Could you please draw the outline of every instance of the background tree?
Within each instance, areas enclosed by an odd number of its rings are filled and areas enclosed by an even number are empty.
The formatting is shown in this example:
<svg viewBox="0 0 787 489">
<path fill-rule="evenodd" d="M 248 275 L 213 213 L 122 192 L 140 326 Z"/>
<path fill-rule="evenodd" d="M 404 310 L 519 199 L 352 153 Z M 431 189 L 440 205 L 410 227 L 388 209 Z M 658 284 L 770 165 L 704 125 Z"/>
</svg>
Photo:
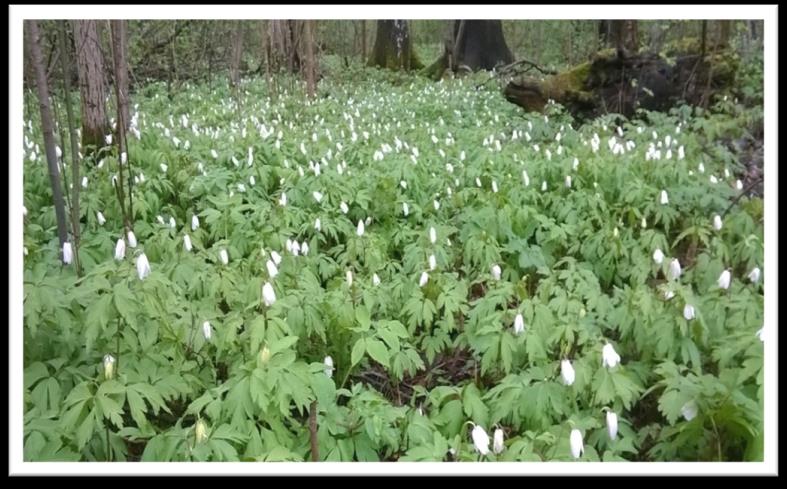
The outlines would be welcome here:
<svg viewBox="0 0 787 489">
<path fill-rule="evenodd" d="M 84 151 L 88 152 L 104 144 L 104 137 L 108 132 L 108 126 L 105 103 L 106 97 L 103 62 L 97 29 L 97 20 L 75 20 L 73 23 L 76 42 L 76 54 L 81 98 L 82 118 L 82 146 Z"/>
<path fill-rule="evenodd" d="M 514 58 L 506 43 L 502 28 L 501 20 L 457 20 L 454 24 L 454 45 L 453 52 L 456 67 L 464 65 L 474 71 L 481 70 L 490 70 L 498 66 L 512 63 Z"/>
<path fill-rule="evenodd" d="M 375 42 L 368 64 L 374 66 L 396 70 L 405 70 L 418 69 L 422 66 L 413 49 L 407 20 L 378 20 Z"/>
<path fill-rule="evenodd" d="M 128 26 L 126 20 L 110 20 L 110 26 L 112 49 L 114 60 L 114 64 L 117 68 L 115 71 L 115 77 L 114 81 L 118 87 L 120 110 L 122 117 L 122 131 L 127 132 L 130 124 L 129 103 L 129 86 L 128 63 Z M 121 126 L 119 124 L 118 132 Z"/>
</svg>

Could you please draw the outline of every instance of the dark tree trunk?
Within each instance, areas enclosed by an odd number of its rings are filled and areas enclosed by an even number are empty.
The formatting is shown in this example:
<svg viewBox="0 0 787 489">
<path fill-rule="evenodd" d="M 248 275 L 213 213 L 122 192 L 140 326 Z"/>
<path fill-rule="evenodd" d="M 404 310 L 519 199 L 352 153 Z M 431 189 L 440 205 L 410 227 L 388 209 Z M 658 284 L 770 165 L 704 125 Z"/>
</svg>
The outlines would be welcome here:
<svg viewBox="0 0 787 489">
<path fill-rule="evenodd" d="M 367 41 L 366 24 L 366 20 L 362 18 L 361 23 L 361 51 L 362 59 L 366 59 L 367 53 Z"/>
<path fill-rule="evenodd" d="M 58 166 L 54 133 L 54 127 L 45 70 L 40 47 L 40 36 L 37 21 L 33 20 L 26 20 L 25 23 L 30 62 L 35 74 L 40 110 L 41 121 L 48 167 L 56 217 L 58 236 L 61 249 L 64 243 L 68 240 L 65 207 Z"/>
<path fill-rule="evenodd" d="M 639 49 L 638 24 L 636 20 L 601 20 L 599 26 L 599 35 L 603 45 L 616 48 L 620 52 L 624 52 L 632 54 L 637 52 Z"/>
<path fill-rule="evenodd" d="M 82 147 L 86 153 L 104 145 L 104 137 L 108 132 L 108 127 L 105 103 L 106 97 L 104 80 L 103 63 L 97 29 L 97 21 L 93 20 L 73 20 L 76 43 L 77 63 L 79 75 L 82 115 Z"/>
<path fill-rule="evenodd" d="M 306 57 L 306 70 L 307 92 L 308 96 L 313 99 L 315 96 L 316 72 L 314 49 L 314 36 L 313 34 L 315 21 L 311 20 L 305 20 L 305 34 L 304 38 Z"/>
<path fill-rule="evenodd" d="M 233 87 L 238 87 L 240 80 L 239 72 L 242 54 L 243 36 L 243 25 L 238 25 L 233 33 L 231 57 L 230 62 L 230 79 Z"/>
<path fill-rule="evenodd" d="M 375 43 L 370 58 L 368 62 L 369 66 L 374 66 L 396 70 L 406 70 L 419 69 L 423 67 L 413 49 L 407 20 L 378 20 Z"/>
<path fill-rule="evenodd" d="M 505 65 L 513 62 L 514 58 L 506 43 L 503 33 L 501 20 L 457 20 L 454 25 L 454 35 L 455 41 L 454 48 L 455 66 L 465 65 L 473 71 L 482 70 L 489 70 L 501 65 Z"/>
<path fill-rule="evenodd" d="M 730 35 L 732 30 L 733 22 L 732 20 L 720 20 L 719 23 L 719 47 L 728 47 Z"/>
<path fill-rule="evenodd" d="M 122 126 L 124 131 L 128 131 L 130 122 L 129 103 L 129 85 L 128 62 L 128 29 L 126 20 L 110 20 L 111 36 L 111 40 L 113 48 L 114 63 L 116 67 L 115 80 L 119 90 L 120 96 L 119 102 L 123 120 Z"/>
</svg>

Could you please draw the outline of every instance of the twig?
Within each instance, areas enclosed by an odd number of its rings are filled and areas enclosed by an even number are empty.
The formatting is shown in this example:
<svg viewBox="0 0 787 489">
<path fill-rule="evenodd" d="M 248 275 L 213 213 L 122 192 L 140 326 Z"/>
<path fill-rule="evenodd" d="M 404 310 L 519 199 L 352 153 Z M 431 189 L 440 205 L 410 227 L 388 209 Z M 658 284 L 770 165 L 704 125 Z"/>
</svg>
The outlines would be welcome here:
<svg viewBox="0 0 787 489">
<path fill-rule="evenodd" d="M 309 427 L 310 436 L 311 454 L 311 460 L 315 462 L 319 461 L 319 443 L 317 433 L 317 401 L 315 400 L 310 404 Z"/>
<path fill-rule="evenodd" d="M 750 190 L 754 188 L 757 184 L 762 183 L 763 179 L 763 175 L 754 180 L 737 196 L 733 200 L 727 208 L 722 214 L 721 217 L 724 218 L 734 205 L 745 195 L 747 195 Z"/>
</svg>

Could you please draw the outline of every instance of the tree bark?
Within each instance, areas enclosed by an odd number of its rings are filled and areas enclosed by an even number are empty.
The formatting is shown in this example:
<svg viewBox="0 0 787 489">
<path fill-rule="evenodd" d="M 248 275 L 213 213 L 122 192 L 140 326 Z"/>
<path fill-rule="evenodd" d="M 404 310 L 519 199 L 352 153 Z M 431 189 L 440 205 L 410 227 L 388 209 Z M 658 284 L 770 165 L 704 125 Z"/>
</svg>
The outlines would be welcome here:
<svg viewBox="0 0 787 489">
<path fill-rule="evenodd" d="M 129 102 L 129 83 L 128 60 L 128 29 L 126 20 L 110 20 L 111 37 L 113 48 L 114 63 L 117 69 L 115 71 L 115 82 L 118 87 L 120 96 L 118 102 L 119 102 L 123 121 L 123 130 L 127 131 L 130 123 Z"/>
<path fill-rule="evenodd" d="M 41 121 L 48 167 L 53 196 L 56 217 L 58 236 L 61 249 L 64 243 L 68 240 L 66 222 L 66 215 L 55 146 L 53 122 L 45 70 L 40 47 L 40 36 L 37 21 L 33 20 L 26 20 L 25 24 L 31 65 L 35 73 L 39 102 Z"/>
<path fill-rule="evenodd" d="M 80 184 L 80 161 L 77 143 L 78 139 L 73 111 L 71 103 L 71 83 L 69 69 L 71 65 L 71 56 L 68 48 L 66 20 L 58 21 L 58 27 L 62 64 L 64 98 L 66 109 L 72 159 L 72 183 L 73 191 L 70 204 L 72 232 L 73 236 L 73 250 L 77 275 L 81 277 L 81 266 L 79 256 L 80 234 L 80 208 L 79 204 Z"/>
<path fill-rule="evenodd" d="M 242 54 L 243 36 L 243 26 L 239 23 L 233 32 L 232 47 L 230 63 L 230 79 L 233 87 L 238 87 L 240 82 L 239 72 Z"/>
<path fill-rule="evenodd" d="M 599 33 L 604 45 L 616 48 L 618 52 L 635 53 L 639 51 L 638 22 L 635 20 L 601 20 L 599 27 Z"/>
<path fill-rule="evenodd" d="M 473 71 L 482 70 L 491 70 L 497 66 L 511 63 L 514 59 L 503 35 L 502 24 L 501 20 L 463 20 L 455 22 L 454 29 L 456 42 L 453 55 L 455 59 L 455 66 L 465 65 Z"/>
<path fill-rule="evenodd" d="M 366 24 L 366 20 L 362 18 L 361 23 L 361 49 L 362 59 L 366 59 L 367 53 L 367 39 Z"/>
<path fill-rule="evenodd" d="M 104 137 L 108 132 L 108 126 L 105 103 L 106 96 L 104 81 L 103 62 L 100 50 L 97 28 L 97 20 L 75 20 L 73 23 L 76 41 L 77 64 L 79 76 L 82 116 L 82 147 L 87 154 L 104 145 Z"/>
<path fill-rule="evenodd" d="M 305 20 L 305 36 L 306 66 L 307 94 L 312 100 L 315 96 L 316 72 L 314 49 L 314 36 L 313 34 L 315 21 L 311 20 Z"/>
<path fill-rule="evenodd" d="M 396 70 L 404 70 L 419 69 L 423 67 L 412 48 L 412 44 L 407 20 L 378 20 L 375 43 L 367 65 Z"/>
</svg>

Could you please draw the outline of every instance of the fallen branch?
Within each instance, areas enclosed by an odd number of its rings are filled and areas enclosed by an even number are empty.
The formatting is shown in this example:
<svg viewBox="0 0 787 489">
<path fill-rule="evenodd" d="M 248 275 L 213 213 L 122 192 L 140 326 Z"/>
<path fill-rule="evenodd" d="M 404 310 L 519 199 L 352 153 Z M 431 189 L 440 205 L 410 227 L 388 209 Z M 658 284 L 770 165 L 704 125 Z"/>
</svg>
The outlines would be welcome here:
<svg viewBox="0 0 787 489">
<path fill-rule="evenodd" d="M 546 69 L 531 61 L 523 59 L 501 67 L 500 69 L 493 72 L 489 79 L 475 87 L 476 90 L 488 84 L 489 82 L 498 77 L 509 74 L 515 71 L 517 75 L 525 73 L 531 69 L 535 69 L 545 75 L 553 75 L 557 74 L 557 71 Z M 527 65 L 526 69 L 522 71 L 517 71 L 513 69 L 521 65 Z"/>
</svg>

